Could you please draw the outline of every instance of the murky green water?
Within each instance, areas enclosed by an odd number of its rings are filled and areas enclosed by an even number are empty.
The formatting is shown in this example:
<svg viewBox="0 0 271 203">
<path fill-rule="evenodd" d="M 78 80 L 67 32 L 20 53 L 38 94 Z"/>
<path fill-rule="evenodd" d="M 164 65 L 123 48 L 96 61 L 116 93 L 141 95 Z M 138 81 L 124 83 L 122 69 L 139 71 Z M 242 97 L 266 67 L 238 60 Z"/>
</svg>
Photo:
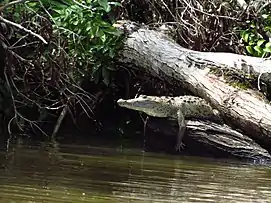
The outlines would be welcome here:
<svg viewBox="0 0 271 203">
<path fill-rule="evenodd" d="M 271 168 L 267 165 L 256 165 L 237 162 L 229 162 L 188 157 L 182 157 L 140 152 L 140 150 L 89 147 L 91 146 L 47 144 L 44 143 L 29 147 L 29 144 L 20 143 L 9 148 L 8 152 L 1 150 L 0 155 L 0 203 L 23 202 L 27 203 L 44 202 L 93 202 L 97 203 L 102 202 L 110 203 L 117 202 L 145 202 L 149 203 L 160 202 L 253 202 L 271 202 Z"/>
</svg>

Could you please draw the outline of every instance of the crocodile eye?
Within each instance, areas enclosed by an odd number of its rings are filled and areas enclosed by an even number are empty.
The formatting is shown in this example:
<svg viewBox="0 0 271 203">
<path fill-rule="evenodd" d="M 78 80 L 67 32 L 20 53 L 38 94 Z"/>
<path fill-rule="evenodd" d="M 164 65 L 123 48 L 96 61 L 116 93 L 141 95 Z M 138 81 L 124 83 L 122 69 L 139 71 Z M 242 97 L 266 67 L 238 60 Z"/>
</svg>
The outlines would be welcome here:
<svg viewBox="0 0 271 203">
<path fill-rule="evenodd" d="M 140 95 L 141 98 L 147 98 L 147 96 L 145 95 Z"/>
</svg>

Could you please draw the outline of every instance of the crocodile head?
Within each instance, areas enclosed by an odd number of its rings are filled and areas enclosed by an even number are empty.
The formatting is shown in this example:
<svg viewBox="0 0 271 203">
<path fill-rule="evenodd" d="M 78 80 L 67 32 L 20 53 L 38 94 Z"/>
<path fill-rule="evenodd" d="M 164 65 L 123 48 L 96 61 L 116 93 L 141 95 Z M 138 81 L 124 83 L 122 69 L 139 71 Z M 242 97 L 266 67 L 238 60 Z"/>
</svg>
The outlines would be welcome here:
<svg viewBox="0 0 271 203">
<path fill-rule="evenodd" d="M 151 116 L 158 117 L 168 117 L 169 112 L 171 108 L 169 107 L 170 105 L 170 100 L 161 99 L 160 97 L 141 95 L 139 97 L 132 99 L 125 100 L 123 99 L 119 99 L 117 102 L 119 106 L 134 110 L 143 112 Z M 168 106 L 169 108 L 166 107 Z"/>
</svg>

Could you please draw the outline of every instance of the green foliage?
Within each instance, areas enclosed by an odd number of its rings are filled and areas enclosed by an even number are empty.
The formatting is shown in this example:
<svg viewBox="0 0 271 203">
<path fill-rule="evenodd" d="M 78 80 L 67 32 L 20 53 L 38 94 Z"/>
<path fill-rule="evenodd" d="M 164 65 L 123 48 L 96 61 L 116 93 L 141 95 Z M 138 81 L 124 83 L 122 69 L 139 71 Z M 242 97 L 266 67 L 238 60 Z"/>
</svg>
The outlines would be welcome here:
<svg viewBox="0 0 271 203">
<path fill-rule="evenodd" d="M 115 71 L 114 63 L 113 61 L 117 52 L 121 45 L 121 32 L 112 26 L 113 21 L 108 18 L 113 6 L 118 6 L 121 4 L 114 2 L 108 2 L 108 0 L 94 0 L 78 1 L 75 4 L 72 0 L 66 1 L 54 1 L 44 0 L 43 3 L 44 7 L 50 9 L 52 18 L 55 24 L 54 29 L 59 33 L 61 37 L 67 40 L 67 46 L 65 48 L 70 56 L 74 59 L 76 66 L 80 70 L 73 74 L 74 79 L 77 81 L 85 77 L 89 77 L 97 83 L 101 80 L 107 85 L 110 83 L 111 71 Z"/>
<path fill-rule="evenodd" d="M 250 55 L 258 57 L 269 57 L 271 52 L 271 40 L 270 42 L 271 36 L 271 14 L 269 10 L 263 10 L 259 17 L 254 18 L 254 20 L 250 20 L 246 21 L 246 29 L 241 31 L 240 33 L 241 37 L 245 44 L 246 50 L 248 53 Z"/>
<path fill-rule="evenodd" d="M 37 37 L 27 33 L 23 30 L 10 25 L 11 38 L 8 34 L 0 33 L 2 41 L 0 47 L 4 54 L 1 53 L 0 62 L 5 68 L 0 76 L 0 115 L 4 114 L 8 119 L 9 128 L 13 124 L 21 130 L 31 127 L 31 129 L 38 129 L 45 134 L 41 128 L 44 121 L 48 122 L 48 117 L 61 115 L 63 109 L 67 107 L 70 108 L 69 114 L 73 116 L 77 113 L 71 108 L 76 105 L 81 106 L 84 112 L 89 116 L 92 112 L 93 107 L 95 103 L 95 98 L 80 86 L 86 79 L 91 78 L 95 81 L 109 84 L 112 76 L 111 71 L 115 70 L 113 61 L 116 56 L 117 51 L 121 44 L 121 32 L 112 26 L 113 21 L 110 17 L 112 8 L 120 4 L 103 0 L 42 0 L 38 1 L 24 1 L 8 7 L 2 13 L 3 17 L 8 19 L 41 36 L 49 43 L 44 45 Z M 4 47 L 13 47 L 12 51 Z"/>
</svg>

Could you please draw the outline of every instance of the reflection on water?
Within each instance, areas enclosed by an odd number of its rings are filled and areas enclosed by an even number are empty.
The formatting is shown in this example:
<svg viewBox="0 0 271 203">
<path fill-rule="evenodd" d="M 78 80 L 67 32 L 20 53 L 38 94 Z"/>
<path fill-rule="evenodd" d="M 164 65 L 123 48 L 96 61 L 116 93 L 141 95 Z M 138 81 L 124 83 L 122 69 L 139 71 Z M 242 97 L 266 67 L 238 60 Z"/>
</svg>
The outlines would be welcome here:
<svg viewBox="0 0 271 203">
<path fill-rule="evenodd" d="M 95 202 L 146 202 L 150 203 L 157 202 L 259 202 L 271 202 L 271 174 L 270 167 L 234 162 L 226 162 L 188 157 L 169 156 L 161 154 L 147 153 L 129 149 L 98 148 L 78 145 L 59 145 L 55 143 L 43 143 L 33 146 L 19 142 L 6 152 L 0 151 L 0 203 L 17 202 Z"/>
</svg>

